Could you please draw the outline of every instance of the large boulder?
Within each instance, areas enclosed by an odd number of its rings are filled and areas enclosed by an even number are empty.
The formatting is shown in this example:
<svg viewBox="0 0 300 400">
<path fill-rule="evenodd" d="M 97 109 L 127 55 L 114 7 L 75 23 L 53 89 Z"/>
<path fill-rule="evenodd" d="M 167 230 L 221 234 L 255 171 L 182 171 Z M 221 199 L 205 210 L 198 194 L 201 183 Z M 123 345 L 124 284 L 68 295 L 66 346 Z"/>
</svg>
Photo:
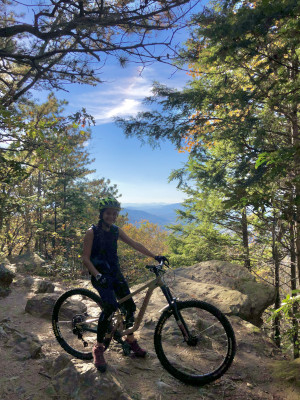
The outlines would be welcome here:
<svg viewBox="0 0 300 400">
<path fill-rule="evenodd" d="M 14 276 L 13 272 L 8 269 L 4 264 L 1 264 L 0 267 L 0 297 L 4 297 L 10 294 L 10 289 L 9 287 L 11 284 L 15 275 Z"/>
<path fill-rule="evenodd" d="M 255 279 L 246 269 L 238 265 L 220 261 L 210 261 L 201 263 L 188 267 L 184 267 L 174 270 L 166 272 L 165 279 L 166 283 L 170 286 L 172 293 L 180 300 L 196 299 L 209 302 L 214 305 L 227 315 L 235 315 L 257 326 L 262 324 L 261 315 L 267 307 L 274 303 L 275 299 L 275 291 L 274 287 L 264 283 L 258 282 Z M 153 329 L 157 320 L 158 315 L 158 311 L 167 305 L 166 299 L 159 289 L 154 291 L 150 301 L 144 321 L 146 327 Z M 138 306 L 141 303 L 144 293 L 134 296 Z M 132 288 L 133 291 L 142 285 L 138 285 Z"/>
<path fill-rule="evenodd" d="M 54 305 L 59 295 L 55 293 L 50 293 L 48 294 L 37 294 L 32 297 L 28 299 L 25 307 L 25 311 L 32 315 L 36 317 L 43 318 L 51 320 Z M 85 303 L 75 300 L 71 301 L 66 301 L 62 312 L 63 317 L 72 319 L 75 314 L 82 313 L 86 312 L 87 309 Z"/>
<path fill-rule="evenodd" d="M 261 316 L 265 309 L 274 303 L 275 299 L 275 288 L 264 282 L 257 282 L 254 276 L 244 267 L 224 261 L 213 260 L 199 263 L 190 267 L 184 267 L 176 270 L 176 285 L 181 292 L 186 293 L 193 293 L 193 297 L 208 301 L 214 304 L 227 314 L 234 314 L 258 326 L 262 323 Z"/>
<path fill-rule="evenodd" d="M 58 297 L 57 294 L 38 294 L 28 299 L 25 307 L 25 311 L 34 316 L 51 320 L 52 316 L 52 313 L 54 305 Z"/>
</svg>

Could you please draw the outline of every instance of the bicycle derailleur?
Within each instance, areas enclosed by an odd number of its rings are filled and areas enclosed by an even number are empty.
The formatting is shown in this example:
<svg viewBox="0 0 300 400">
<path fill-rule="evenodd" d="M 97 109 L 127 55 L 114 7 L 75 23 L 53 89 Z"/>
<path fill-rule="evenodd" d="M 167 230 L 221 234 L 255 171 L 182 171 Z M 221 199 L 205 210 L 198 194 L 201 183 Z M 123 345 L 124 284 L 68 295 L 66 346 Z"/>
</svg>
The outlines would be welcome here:
<svg viewBox="0 0 300 400">
<path fill-rule="evenodd" d="M 85 348 L 86 347 L 88 346 L 88 344 L 83 338 L 83 326 L 77 324 L 81 324 L 85 322 L 86 320 L 86 316 L 82 314 L 76 314 L 72 319 L 72 330 L 74 335 L 77 335 L 78 339 L 82 341 Z"/>
</svg>

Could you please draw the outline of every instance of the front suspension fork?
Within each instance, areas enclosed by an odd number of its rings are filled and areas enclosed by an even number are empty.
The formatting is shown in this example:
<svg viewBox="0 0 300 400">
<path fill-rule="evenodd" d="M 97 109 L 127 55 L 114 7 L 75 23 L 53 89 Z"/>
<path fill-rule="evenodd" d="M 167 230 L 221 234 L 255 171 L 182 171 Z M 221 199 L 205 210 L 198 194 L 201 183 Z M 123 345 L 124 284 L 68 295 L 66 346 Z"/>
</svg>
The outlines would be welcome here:
<svg viewBox="0 0 300 400">
<path fill-rule="evenodd" d="M 184 341 L 189 342 L 191 337 L 189 330 L 177 306 L 176 298 L 173 298 L 169 288 L 165 286 L 162 286 L 161 288 L 170 306 L 173 310 L 174 316 L 177 324 L 182 333 L 184 340 Z"/>
</svg>

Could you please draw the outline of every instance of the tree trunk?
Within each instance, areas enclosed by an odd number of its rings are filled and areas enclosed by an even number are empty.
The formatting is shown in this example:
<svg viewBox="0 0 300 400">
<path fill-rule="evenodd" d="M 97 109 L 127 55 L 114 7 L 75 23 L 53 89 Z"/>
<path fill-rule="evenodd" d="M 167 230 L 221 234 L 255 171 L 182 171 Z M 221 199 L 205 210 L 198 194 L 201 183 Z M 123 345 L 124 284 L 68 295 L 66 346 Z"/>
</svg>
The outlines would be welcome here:
<svg viewBox="0 0 300 400">
<path fill-rule="evenodd" d="M 242 230 L 244 255 L 244 265 L 249 271 L 251 270 L 251 266 L 249 252 L 249 245 L 248 230 L 247 213 L 247 209 L 245 206 L 242 212 Z"/>
<path fill-rule="evenodd" d="M 277 238 L 276 225 L 276 216 L 274 215 L 273 227 L 272 234 L 272 254 L 274 265 L 274 284 L 276 292 L 275 303 L 275 309 L 280 308 L 280 276 L 279 272 L 280 268 L 280 264 L 278 248 L 278 242 L 280 241 L 281 233 L 281 229 Z M 280 318 L 278 314 L 273 321 L 273 332 L 274 342 L 279 349 L 281 346 L 280 323 Z"/>
<path fill-rule="evenodd" d="M 296 285 L 297 280 L 296 273 L 296 260 L 295 237 L 295 224 L 293 220 L 290 224 L 291 249 L 291 285 L 292 297 L 296 296 L 295 290 L 297 289 L 297 283 Z M 297 319 L 295 316 L 297 312 L 297 307 L 296 302 L 292 308 L 292 330 L 293 328 L 292 335 L 293 351 L 294 355 L 294 359 L 299 358 L 299 344 L 298 340 L 299 334 L 298 329 L 299 331 L 299 324 Z"/>
</svg>

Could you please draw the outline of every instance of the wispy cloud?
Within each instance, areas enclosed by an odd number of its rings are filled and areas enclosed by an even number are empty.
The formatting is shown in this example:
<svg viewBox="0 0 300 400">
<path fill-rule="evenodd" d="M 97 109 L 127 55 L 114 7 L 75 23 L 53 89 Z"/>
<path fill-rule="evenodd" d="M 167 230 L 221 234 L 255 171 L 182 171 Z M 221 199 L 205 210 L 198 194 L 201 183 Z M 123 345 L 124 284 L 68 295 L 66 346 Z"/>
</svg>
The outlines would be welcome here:
<svg viewBox="0 0 300 400">
<path fill-rule="evenodd" d="M 73 102 L 79 102 L 84 105 L 88 112 L 92 114 L 96 121 L 97 125 L 112 122 L 114 117 L 119 116 L 125 117 L 131 115 L 133 115 L 145 109 L 145 105 L 143 103 L 143 99 L 151 94 L 153 79 L 149 76 L 137 76 L 125 77 L 105 83 L 99 86 L 96 91 L 92 90 L 87 93 L 80 94 L 80 99 L 73 99 Z"/>
</svg>

